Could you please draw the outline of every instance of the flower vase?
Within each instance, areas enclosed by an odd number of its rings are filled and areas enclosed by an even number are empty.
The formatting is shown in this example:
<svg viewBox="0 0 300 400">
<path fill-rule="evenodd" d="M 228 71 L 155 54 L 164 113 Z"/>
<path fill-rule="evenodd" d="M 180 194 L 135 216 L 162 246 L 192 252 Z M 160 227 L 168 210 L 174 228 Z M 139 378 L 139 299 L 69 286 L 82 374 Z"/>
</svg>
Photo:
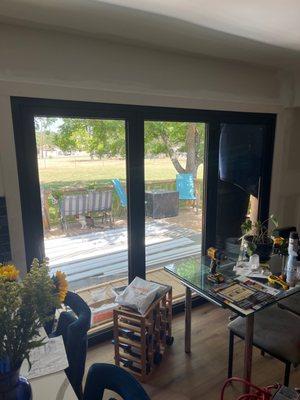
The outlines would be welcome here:
<svg viewBox="0 0 300 400">
<path fill-rule="evenodd" d="M 11 372 L 3 374 L 0 374 L 0 400 L 32 400 L 32 392 L 31 387 L 29 383 L 25 378 L 20 376 L 20 370 L 16 370 Z"/>
</svg>

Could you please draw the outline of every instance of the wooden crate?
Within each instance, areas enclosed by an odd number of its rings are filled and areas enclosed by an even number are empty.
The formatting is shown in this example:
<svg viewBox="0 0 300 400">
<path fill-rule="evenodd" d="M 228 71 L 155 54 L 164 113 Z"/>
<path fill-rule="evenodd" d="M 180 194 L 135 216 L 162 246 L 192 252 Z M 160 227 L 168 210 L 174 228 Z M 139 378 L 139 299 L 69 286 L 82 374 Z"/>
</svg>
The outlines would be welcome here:
<svg viewBox="0 0 300 400">
<path fill-rule="evenodd" d="M 148 309 L 145 314 L 142 315 L 130 309 L 123 307 L 119 307 L 114 310 L 114 336 L 115 358 L 115 364 L 124 368 L 134 375 L 143 382 L 147 381 L 156 366 L 162 361 L 166 348 L 173 343 L 172 330 L 172 288 L 167 285 L 164 294 L 154 301 Z"/>
</svg>

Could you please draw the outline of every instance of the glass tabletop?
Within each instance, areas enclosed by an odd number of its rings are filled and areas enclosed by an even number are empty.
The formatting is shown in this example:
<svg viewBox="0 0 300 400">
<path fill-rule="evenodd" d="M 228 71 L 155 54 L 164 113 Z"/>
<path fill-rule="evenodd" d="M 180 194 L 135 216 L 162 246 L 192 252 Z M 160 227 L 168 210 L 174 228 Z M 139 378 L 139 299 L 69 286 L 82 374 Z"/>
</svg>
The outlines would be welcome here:
<svg viewBox="0 0 300 400">
<path fill-rule="evenodd" d="M 201 257 L 201 260 L 193 265 L 181 263 L 178 265 L 172 264 L 164 267 L 165 270 L 173 275 L 177 278 L 185 285 L 211 302 L 223 307 L 228 308 L 242 316 L 246 316 L 261 310 L 280 300 L 300 291 L 300 286 L 286 290 L 276 289 L 268 285 L 267 279 L 255 279 L 237 275 L 233 268 L 236 262 L 225 262 L 219 266 L 217 272 L 221 273 L 224 279 L 223 283 L 217 284 L 208 279 L 210 272 L 210 260 L 206 257 Z M 270 259 L 269 265 L 272 273 L 278 273 L 279 257 L 275 256 Z"/>
</svg>

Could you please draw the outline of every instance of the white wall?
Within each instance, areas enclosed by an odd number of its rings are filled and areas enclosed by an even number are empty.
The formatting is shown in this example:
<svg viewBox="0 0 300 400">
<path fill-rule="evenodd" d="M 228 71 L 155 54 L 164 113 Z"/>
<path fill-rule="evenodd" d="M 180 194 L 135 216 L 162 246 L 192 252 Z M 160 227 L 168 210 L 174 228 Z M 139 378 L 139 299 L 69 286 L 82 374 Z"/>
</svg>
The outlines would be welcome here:
<svg viewBox="0 0 300 400">
<path fill-rule="evenodd" d="M 54 32 L 4 25 L 0 25 L 0 153 L 1 160 L 0 171 L 0 194 L 4 193 L 7 198 L 13 257 L 15 262 L 24 266 L 25 259 L 17 174 L 10 106 L 10 96 L 20 96 L 95 101 L 130 104 L 137 104 L 214 109 L 266 112 L 281 112 L 282 123 L 279 127 L 274 169 L 278 170 L 282 132 L 287 130 L 283 105 L 291 103 L 294 95 L 289 75 L 280 73 L 275 69 L 266 68 L 205 57 L 193 57 L 154 50 L 110 43 L 90 38 Z M 275 211 L 278 207 L 280 179 L 279 174 L 274 174 L 273 179 L 275 191 L 272 195 L 272 207 Z"/>
<path fill-rule="evenodd" d="M 267 105 L 279 104 L 280 83 L 276 69 L 257 67 L 235 62 L 223 61 L 207 57 L 197 58 L 179 55 L 147 49 L 109 43 L 89 38 L 69 35 L 55 32 L 34 30 L 0 25 L 0 43 L 1 47 L 0 70 L 0 80 L 55 85 L 72 88 L 115 91 L 143 95 L 155 95 L 206 101 L 218 101 Z"/>
</svg>

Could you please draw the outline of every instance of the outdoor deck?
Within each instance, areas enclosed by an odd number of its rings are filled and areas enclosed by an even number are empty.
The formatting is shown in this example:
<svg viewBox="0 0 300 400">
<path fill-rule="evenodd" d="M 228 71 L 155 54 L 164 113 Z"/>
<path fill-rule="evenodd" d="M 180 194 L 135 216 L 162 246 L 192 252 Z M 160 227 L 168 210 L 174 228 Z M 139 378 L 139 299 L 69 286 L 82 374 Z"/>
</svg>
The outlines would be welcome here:
<svg viewBox="0 0 300 400">
<path fill-rule="evenodd" d="M 66 273 L 70 286 L 73 290 L 98 284 L 126 276 L 128 267 L 127 254 L 127 229 L 123 227 L 95 232 L 87 232 L 74 236 L 67 236 L 62 238 L 46 239 L 45 244 L 46 254 L 50 261 L 50 269 L 54 272 L 58 269 Z M 180 259 L 192 256 L 199 255 L 201 251 L 201 234 L 192 229 L 181 226 L 177 224 L 159 220 L 152 220 L 146 223 L 146 261 L 148 269 L 162 266 Z"/>
<path fill-rule="evenodd" d="M 49 239 L 45 239 L 45 246 L 46 254 L 50 261 L 50 272 L 60 270 L 66 273 L 70 289 L 75 291 L 91 306 L 92 316 L 92 332 L 112 325 L 112 308 L 114 307 L 115 289 L 126 286 L 128 281 L 127 230 L 125 226 L 115 228 L 107 228 L 103 230 L 90 230 L 78 231 L 70 230 L 66 236 Z M 166 219 L 162 220 L 151 220 L 146 221 L 146 251 L 147 279 L 172 286 L 173 290 L 173 302 L 182 301 L 185 291 L 184 287 L 173 277 L 163 270 L 163 266 L 188 257 L 199 256 L 201 252 L 201 233 L 178 223 Z M 189 224 L 191 219 L 185 219 Z"/>
</svg>

